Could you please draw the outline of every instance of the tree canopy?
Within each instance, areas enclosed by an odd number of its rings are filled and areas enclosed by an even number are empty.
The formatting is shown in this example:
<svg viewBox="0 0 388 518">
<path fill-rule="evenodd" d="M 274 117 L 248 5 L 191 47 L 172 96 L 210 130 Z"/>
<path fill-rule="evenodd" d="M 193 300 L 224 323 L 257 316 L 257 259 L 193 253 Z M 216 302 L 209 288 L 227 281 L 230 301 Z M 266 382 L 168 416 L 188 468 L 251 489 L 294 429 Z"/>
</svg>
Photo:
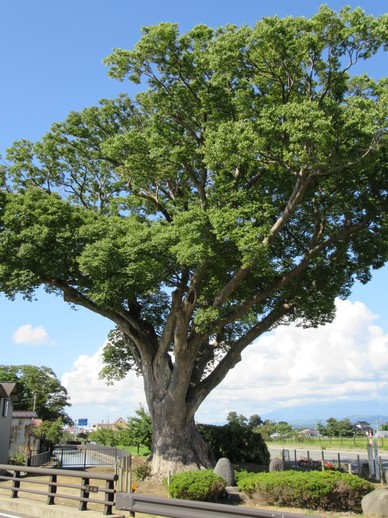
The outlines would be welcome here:
<svg viewBox="0 0 388 518">
<path fill-rule="evenodd" d="M 0 380 L 3 382 L 17 382 L 16 389 L 18 400 L 17 405 L 20 410 L 35 410 L 40 419 L 51 422 L 60 420 L 66 424 L 71 424 L 72 421 L 65 411 L 65 407 L 70 406 L 69 397 L 67 391 L 61 384 L 52 369 L 44 366 L 40 367 L 32 365 L 14 365 L 8 366 L 4 365 L 0 365 Z"/>
<path fill-rule="evenodd" d="M 293 323 L 314 327 L 334 319 L 334 298 L 348 296 L 354 280 L 369 281 L 372 269 L 382 267 L 387 259 L 387 79 L 376 81 L 367 76 L 350 76 L 353 65 L 372 56 L 387 43 L 387 15 L 376 18 L 346 7 L 337 13 L 324 6 L 311 18 L 262 18 L 254 27 L 229 25 L 215 30 L 200 24 L 184 35 L 172 22 L 143 28 L 142 37 L 132 50 L 117 49 L 105 60 L 111 77 L 139 84 L 143 90 L 132 100 L 125 94 L 70 115 L 35 144 L 21 139 L 8 152 L 8 166 L 3 170 L 0 194 L 0 290 L 12 299 L 19 292 L 31 300 L 38 285 L 110 319 L 116 326 L 106 346 L 104 375 L 109 380 L 120 379 L 133 367 L 142 375 L 153 425 L 153 449 L 155 457 L 180 459 L 184 464 L 204 462 L 205 450 L 195 439 L 193 416 L 201 403 L 241 358 L 242 351 L 257 338 L 277 325 Z M 185 449 L 197 447 L 197 457 L 177 454 L 183 429 L 187 429 Z"/>
</svg>

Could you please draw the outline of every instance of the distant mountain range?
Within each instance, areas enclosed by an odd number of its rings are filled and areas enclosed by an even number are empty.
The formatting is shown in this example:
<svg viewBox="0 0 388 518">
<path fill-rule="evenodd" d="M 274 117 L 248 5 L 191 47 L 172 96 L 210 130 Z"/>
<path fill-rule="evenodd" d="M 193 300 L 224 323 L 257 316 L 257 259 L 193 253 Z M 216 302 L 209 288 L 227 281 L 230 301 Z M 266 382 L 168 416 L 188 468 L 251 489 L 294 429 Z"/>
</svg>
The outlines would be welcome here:
<svg viewBox="0 0 388 518">
<path fill-rule="evenodd" d="M 329 403 L 325 402 L 318 402 L 298 407 L 278 408 L 272 411 L 264 413 L 257 412 L 263 420 L 268 419 L 275 422 L 284 421 L 290 423 L 293 427 L 314 428 L 318 422 L 325 424 L 328 418 L 334 418 L 340 420 L 347 418 L 353 423 L 360 421 L 367 421 L 374 428 L 378 425 L 388 423 L 387 406 L 373 401 L 363 400 L 345 401 L 334 401 Z"/>
</svg>

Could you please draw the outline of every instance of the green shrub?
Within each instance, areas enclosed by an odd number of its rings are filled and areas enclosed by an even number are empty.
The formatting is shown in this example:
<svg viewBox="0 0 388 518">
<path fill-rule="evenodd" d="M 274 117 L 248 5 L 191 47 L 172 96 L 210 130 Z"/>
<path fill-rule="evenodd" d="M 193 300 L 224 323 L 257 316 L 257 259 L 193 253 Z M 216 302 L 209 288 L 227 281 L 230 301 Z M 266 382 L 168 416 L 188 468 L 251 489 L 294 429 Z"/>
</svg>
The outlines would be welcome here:
<svg viewBox="0 0 388 518">
<path fill-rule="evenodd" d="M 235 477 L 236 483 L 243 478 L 248 476 L 256 474 L 257 473 L 248 472 L 247 470 L 243 469 L 241 470 L 236 470 L 235 473 Z"/>
<path fill-rule="evenodd" d="M 25 465 L 26 463 L 26 459 L 24 454 L 20 453 L 16 453 L 13 457 L 9 459 L 8 463 L 12 465 Z"/>
<path fill-rule="evenodd" d="M 137 480 L 143 481 L 144 480 L 149 476 L 151 475 L 151 467 L 150 463 L 146 462 L 138 465 L 133 468 L 133 472 Z"/>
<path fill-rule="evenodd" d="M 336 471 L 314 472 L 300 472 L 289 470 L 291 471 L 250 474 L 242 474 L 238 479 L 237 484 L 239 489 L 247 493 L 252 497 L 258 494 L 262 502 L 271 505 L 275 505 L 340 512 L 344 511 L 361 512 L 361 499 L 374 488 L 372 484 L 354 475 L 340 473 Z"/>
<path fill-rule="evenodd" d="M 185 499 L 198 501 L 217 502 L 225 493 L 225 481 L 211 470 L 199 470 L 197 471 L 190 471 L 178 473 L 172 477 L 170 485 L 167 487 L 169 496 L 173 498 Z"/>
</svg>

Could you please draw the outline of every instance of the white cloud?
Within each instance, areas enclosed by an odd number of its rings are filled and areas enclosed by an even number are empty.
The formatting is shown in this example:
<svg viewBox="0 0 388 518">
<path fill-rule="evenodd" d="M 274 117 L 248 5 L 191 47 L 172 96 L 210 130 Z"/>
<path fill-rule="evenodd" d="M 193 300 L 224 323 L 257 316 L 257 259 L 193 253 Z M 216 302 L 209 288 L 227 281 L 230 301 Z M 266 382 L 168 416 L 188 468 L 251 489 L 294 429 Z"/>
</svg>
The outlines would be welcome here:
<svg viewBox="0 0 388 518">
<path fill-rule="evenodd" d="M 41 326 L 34 327 L 30 324 L 26 324 L 21 326 L 14 332 L 12 336 L 14 343 L 19 344 L 45 345 L 51 343 L 49 336 L 46 330 Z"/>
<path fill-rule="evenodd" d="M 61 382 L 68 392 L 72 406 L 69 412 L 73 418 L 85 417 L 95 422 L 121 417 L 125 418 L 133 414 L 140 404 L 145 405 L 145 400 L 142 377 L 136 376 L 134 372 L 129 373 L 125 379 L 108 386 L 105 381 L 99 379 L 98 375 L 103 366 L 102 355 L 103 346 L 92 356 L 81 355 L 74 362 L 71 371 L 63 374 Z"/>
<path fill-rule="evenodd" d="M 384 334 L 381 328 L 372 324 L 376 318 L 363 303 L 337 300 L 337 318 L 331 323 L 317 328 L 305 329 L 294 326 L 280 326 L 274 332 L 259 339 L 243 353 L 242 360 L 227 376 L 222 384 L 212 393 L 199 412 L 200 416 L 204 411 L 204 419 L 213 414 L 215 420 L 223 420 L 231 409 L 248 416 L 256 413 L 260 415 L 282 408 L 324 403 L 336 403 L 340 401 L 371 400 L 388 401 L 388 334 Z"/>
<path fill-rule="evenodd" d="M 276 410 L 314 404 L 333 403 L 359 400 L 388 401 L 388 337 L 379 326 L 373 325 L 377 317 L 361 302 L 337 301 L 337 316 L 331 324 L 312 329 L 305 329 L 294 326 L 280 326 L 271 333 L 262 337 L 244 351 L 241 362 L 230 372 L 222 383 L 201 406 L 197 414 L 197 420 L 203 422 L 223 422 L 230 410 L 249 416 L 255 414 L 261 415 Z M 75 361 L 71 371 L 64 374 L 62 382 L 69 392 L 74 412 L 89 412 L 89 415 L 119 417 L 133 415 L 136 408 L 145 403 L 142 379 L 131 373 L 123 380 L 109 387 L 97 377 L 102 367 L 101 348 L 93 356 L 81 355 Z"/>
</svg>

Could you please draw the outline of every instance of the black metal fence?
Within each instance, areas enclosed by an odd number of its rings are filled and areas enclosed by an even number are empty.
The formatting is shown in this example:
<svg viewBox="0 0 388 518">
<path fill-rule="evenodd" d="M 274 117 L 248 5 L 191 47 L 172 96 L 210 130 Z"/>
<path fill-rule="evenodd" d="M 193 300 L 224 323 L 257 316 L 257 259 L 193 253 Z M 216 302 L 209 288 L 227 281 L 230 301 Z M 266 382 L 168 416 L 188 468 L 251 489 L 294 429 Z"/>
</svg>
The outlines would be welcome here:
<svg viewBox="0 0 388 518">
<path fill-rule="evenodd" d="M 53 453 L 53 458 L 57 463 L 58 466 L 63 468 L 78 467 L 84 468 L 89 467 L 107 465 L 115 465 L 121 458 L 129 456 L 128 452 L 112 447 L 96 444 L 87 443 L 80 445 L 71 445 L 55 446 Z"/>
</svg>

